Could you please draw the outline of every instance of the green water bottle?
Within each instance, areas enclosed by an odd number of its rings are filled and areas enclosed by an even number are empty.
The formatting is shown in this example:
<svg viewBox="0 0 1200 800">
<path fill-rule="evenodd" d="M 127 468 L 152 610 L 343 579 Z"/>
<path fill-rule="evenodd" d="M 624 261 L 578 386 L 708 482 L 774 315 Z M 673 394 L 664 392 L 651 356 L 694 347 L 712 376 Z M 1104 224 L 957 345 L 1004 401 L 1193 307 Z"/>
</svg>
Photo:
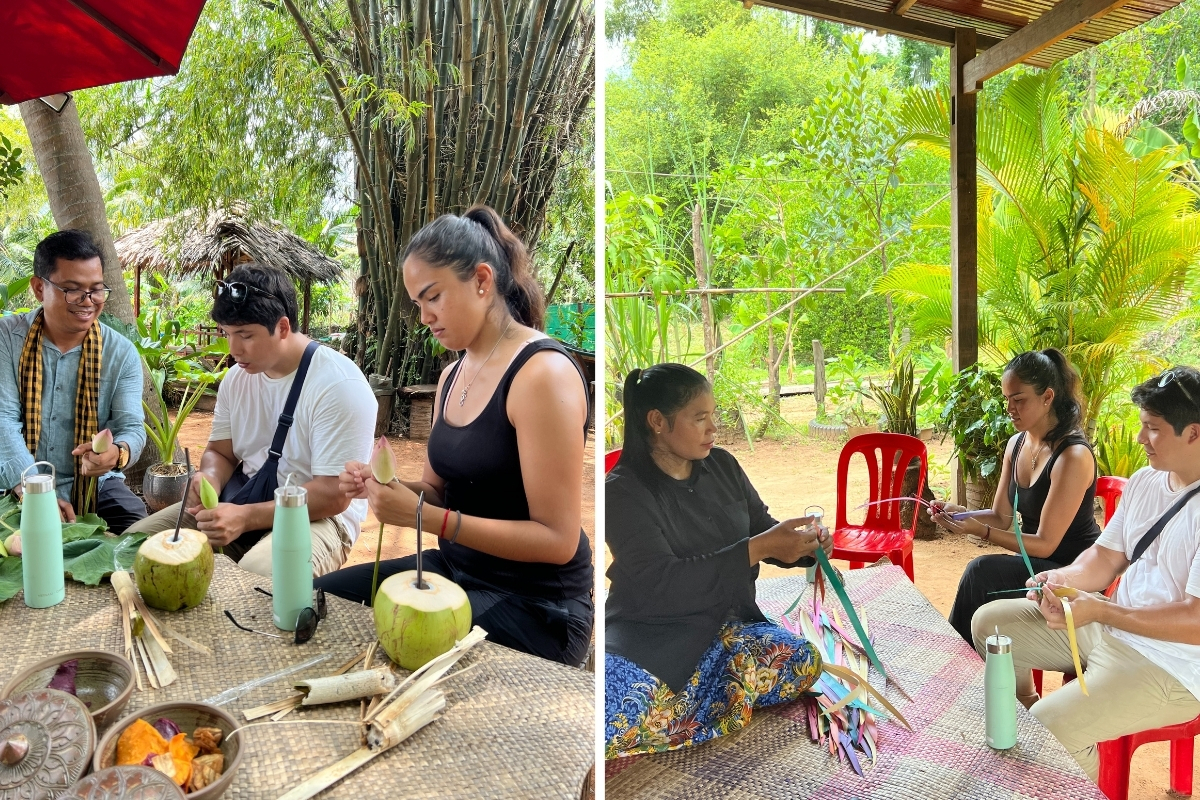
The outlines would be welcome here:
<svg viewBox="0 0 1200 800">
<path fill-rule="evenodd" d="M 27 606 L 33 608 L 46 608 L 62 602 L 65 597 L 62 527 L 61 516 L 57 501 L 55 472 L 52 463 L 41 461 L 32 465 L 22 473 L 22 496 L 20 522 L 24 600 Z M 43 464 L 50 468 L 50 474 L 25 474 Z"/>
<path fill-rule="evenodd" d="M 307 504 L 307 491 L 302 487 L 289 485 L 293 476 L 289 476 L 285 485 L 275 490 L 276 499 L 272 536 L 273 622 L 280 630 L 295 631 L 300 610 L 313 606 L 313 583 L 311 529 Z"/>
<path fill-rule="evenodd" d="M 985 686 L 985 730 L 987 744 L 994 749 L 1006 750 L 1016 745 L 1017 739 L 1015 676 L 1011 650 L 1012 638 L 1000 634 L 997 627 L 996 633 L 986 639 Z"/>
</svg>

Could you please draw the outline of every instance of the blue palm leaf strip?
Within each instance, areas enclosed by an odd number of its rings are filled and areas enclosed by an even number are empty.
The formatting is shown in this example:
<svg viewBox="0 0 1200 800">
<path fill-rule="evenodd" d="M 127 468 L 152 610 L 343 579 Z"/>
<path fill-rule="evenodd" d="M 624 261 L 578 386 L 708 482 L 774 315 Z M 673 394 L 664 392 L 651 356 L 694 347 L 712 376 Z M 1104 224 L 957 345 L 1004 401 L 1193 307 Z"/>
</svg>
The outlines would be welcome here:
<svg viewBox="0 0 1200 800">
<path fill-rule="evenodd" d="M 833 588 L 848 616 L 866 654 L 871 663 L 886 680 L 896 685 L 901 695 L 911 702 L 911 699 L 899 684 L 889 677 L 862 625 L 860 618 L 851 601 L 842 582 L 833 568 L 823 549 L 818 547 L 815 552 L 821 571 Z"/>
</svg>

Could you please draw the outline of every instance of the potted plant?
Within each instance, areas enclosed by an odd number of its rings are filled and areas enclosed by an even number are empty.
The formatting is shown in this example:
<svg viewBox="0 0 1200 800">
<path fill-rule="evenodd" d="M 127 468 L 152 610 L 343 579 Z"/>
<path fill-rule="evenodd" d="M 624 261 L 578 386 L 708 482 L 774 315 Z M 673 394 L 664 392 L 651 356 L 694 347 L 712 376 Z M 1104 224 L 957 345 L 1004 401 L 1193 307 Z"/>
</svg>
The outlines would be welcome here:
<svg viewBox="0 0 1200 800">
<path fill-rule="evenodd" d="M 967 506 L 976 510 L 990 503 L 1000 476 L 1004 450 L 1012 429 L 1002 392 L 999 375 L 978 365 L 971 365 L 952 377 L 942 397 L 943 413 L 938 428 L 943 437 L 950 436 L 955 444 L 954 455 L 958 457 L 967 483 Z"/>
<path fill-rule="evenodd" d="M 883 431 L 917 437 L 919 432 L 918 421 L 918 409 L 933 393 L 938 370 L 938 365 L 925 374 L 920 382 L 916 380 L 914 364 L 910 358 L 904 358 L 892 374 L 890 383 L 880 386 L 875 385 L 873 381 L 868 382 L 868 394 L 879 406 L 883 415 Z M 914 461 L 908 465 L 901 490 L 901 495 L 910 496 L 915 493 L 920 474 L 920 462 Z M 929 516 L 918 516 L 915 537 L 923 540 L 940 538 L 940 531 Z M 916 504 L 905 501 L 901 506 L 901 520 L 906 529 L 911 523 Z M 931 502 L 935 497 L 926 478 L 922 491 L 922 498 Z"/>
<path fill-rule="evenodd" d="M 178 410 L 173 421 L 165 404 L 160 415 L 143 400 L 145 419 L 144 424 L 149 443 L 156 448 L 161 462 L 153 465 L 146 470 L 142 483 L 143 498 L 152 512 L 156 512 L 180 500 L 187 480 L 186 467 L 176 461 L 178 434 L 187 418 L 218 376 L 213 373 L 198 371 L 191 374 L 191 379 L 186 382 Z"/>
</svg>

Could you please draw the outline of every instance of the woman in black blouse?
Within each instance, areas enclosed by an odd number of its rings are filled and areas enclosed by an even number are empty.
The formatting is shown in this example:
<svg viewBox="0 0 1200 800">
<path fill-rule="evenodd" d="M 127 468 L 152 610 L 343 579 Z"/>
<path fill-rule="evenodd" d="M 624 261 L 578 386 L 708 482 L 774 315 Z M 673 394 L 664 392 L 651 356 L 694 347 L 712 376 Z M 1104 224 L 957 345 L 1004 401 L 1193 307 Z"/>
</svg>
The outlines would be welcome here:
<svg viewBox="0 0 1200 800">
<path fill-rule="evenodd" d="M 607 574 L 612 582 L 606 604 L 605 664 L 606 758 L 668 750 L 695 744 L 744 727 L 755 708 L 795 699 L 812 686 L 821 672 L 821 658 L 809 642 L 766 620 L 755 603 L 755 581 L 760 560 L 784 566 L 808 566 L 817 546 L 833 546 L 827 531 L 813 527 L 811 518 L 774 520 L 732 454 L 715 447 L 715 401 L 706 378 L 684 365 L 667 363 L 629 373 L 624 386 L 625 434 L 621 459 L 605 481 L 606 538 L 613 560 Z"/>
<path fill-rule="evenodd" d="M 1082 408 L 1078 395 L 1079 375 L 1059 350 L 1021 352 L 1008 363 L 1002 377 L 1002 389 L 1016 433 L 1009 439 L 991 513 L 957 522 L 949 515 L 965 509 L 957 505 L 934 503 L 943 513 L 930 512 L 937 524 L 953 532 L 970 534 L 1017 554 L 1019 550 L 1013 524 L 1013 508 L 1015 503 L 1024 545 L 1036 574 L 1068 565 L 1095 542 L 1100 532 L 1093 515 L 1097 469 L 1090 445 L 1080 429 Z M 979 607 L 1002 596 L 990 593 L 1023 587 L 1030 575 L 1019 555 L 997 554 L 976 557 L 964 571 L 949 619 L 952 625 L 972 647 L 971 618 Z"/>
</svg>

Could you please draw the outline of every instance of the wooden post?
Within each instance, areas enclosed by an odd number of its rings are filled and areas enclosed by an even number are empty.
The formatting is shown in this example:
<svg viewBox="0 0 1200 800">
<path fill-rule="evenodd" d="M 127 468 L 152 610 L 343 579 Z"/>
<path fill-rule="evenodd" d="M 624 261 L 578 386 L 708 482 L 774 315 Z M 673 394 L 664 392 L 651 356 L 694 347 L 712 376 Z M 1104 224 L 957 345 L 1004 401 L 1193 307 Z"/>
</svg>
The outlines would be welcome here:
<svg viewBox="0 0 1200 800">
<path fill-rule="evenodd" d="M 950 155 L 951 167 L 952 365 L 956 373 L 978 361 L 978 297 L 977 142 L 976 138 L 977 106 L 975 87 L 964 86 L 963 68 L 976 54 L 976 31 L 970 28 L 955 28 L 955 43 L 951 49 L 951 114 Z M 956 471 L 956 487 L 959 504 L 965 497 L 965 482 L 960 464 Z"/>
<path fill-rule="evenodd" d="M 815 401 L 819 409 L 823 406 L 827 387 L 824 360 L 825 360 L 823 346 L 820 340 L 812 340 L 814 363 L 814 395 Z"/>
<path fill-rule="evenodd" d="M 135 289 L 133 309 L 135 320 L 140 316 L 140 301 L 141 279 L 142 268 L 140 261 L 135 267 Z"/>
<path fill-rule="evenodd" d="M 702 207 L 696 203 L 692 216 L 692 235 L 695 267 L 698 285 L 701 290 L 708 289 L 707 260 L 708 255 L 704 242 L 702 222 Z M 707 294 L 701 294 L 701 307 L 705 354 L 712 353 L 717 347 L 711 303 L 711 297 Z M 706 372 L 710 385 L 715 380 L 715 355 L 708 355 L 706 359 Z"/>
<path fill-rule="evenodd" d="M 301 329 L 303 334 L 308 335 L 310 328 L 311 289 L 312 285 L 311 279 L 305 279 L 303 289 L 303 312 Z"/>
</svg>

